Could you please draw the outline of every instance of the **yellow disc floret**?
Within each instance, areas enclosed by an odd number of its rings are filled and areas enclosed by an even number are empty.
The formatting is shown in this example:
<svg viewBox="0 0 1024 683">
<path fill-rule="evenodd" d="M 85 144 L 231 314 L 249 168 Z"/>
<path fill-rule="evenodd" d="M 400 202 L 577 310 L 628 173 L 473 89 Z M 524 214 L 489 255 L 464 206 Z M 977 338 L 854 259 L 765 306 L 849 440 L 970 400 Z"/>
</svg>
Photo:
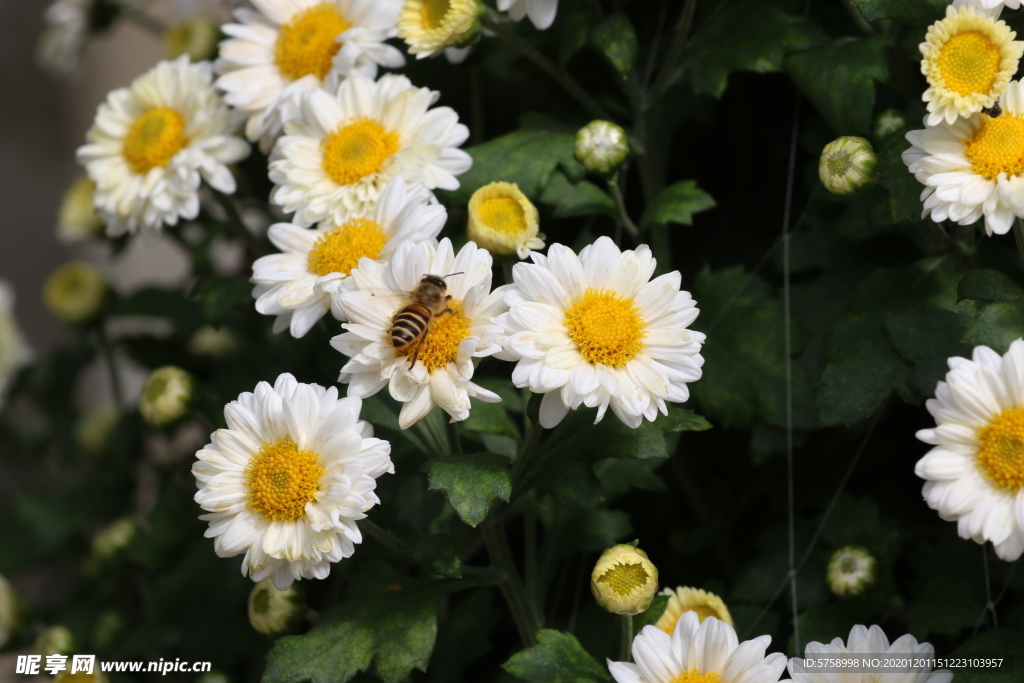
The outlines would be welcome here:
<svg viewBox="0 0 1024 683">
<path fill-rule="evenodd" d="M 669 596 L 669 601 L 664 612 L 655 625 L 660 628 L 671 636 L 680 617 L 688 611 L 694 611 L 701 622 L 712 615 L 720 621 L 733 625 L 733 620 L 727 607 L 719 596 L 701 589 L 680 586 L 676 589 L 666 588 L 660 594 Z"/>
<path fill-rule="evenodd" d="M 434 29 L 441 25 L 450 8 L 450 0 L 423 0 L 421 10 L 420 8 L 423 26 L 428 29 Z"/>
<path fill-rule="evenodd" d="M 321 145 L 323 156 L 322 168 L 334 182 L 344 185 L 355 183 L 361 179 L 381 171 L 386 161 L 400 149 L 400 135 L 388 129 L 375 120 L 363 117 L 355 120 L 323 138 Z"/>
<path fill-rule="evenodd" d="M 622 367 L 642 350 L 642 341 L 646 335 L 645 322 L 633 299 L 622 297 L 612 290 L 588 288 L 585 293 L 576 299 L 564 313 L 564 322 L 570 337 L 578 346 L 582 357 L 591 364 L 602 364 L 612 367 Z"/>
<path fill-rule="evenodd" d="M 952 35 L 942 48 L 936 63 L 939 72 L 947 87 L 961 95 L 989 92 L 992 88 L 1001 63 L 1000 49 L 986 33 L 974 30 Z"/>
<path fill-rule="evenodd" d="M 387 241 L 387 237 L 379 225 L 375 221 L 364 219 L 353 219 L 342 225 L 334 228 L 319 238 L 309 253 L 307 262 L 309 271 L 321 276 L 333 273 L 340 273 L 347 275 L 357 266 L 360 258 L 367 257 L 375 259 L 379 256 Z"/>
<path fill-rule="evenodd" d="M 479 208 L 479 215 L 482 222 L 489 228 L 508 234 L 513 234 L 523 231 L 527 228 L 527 220 L 523 207 L 515 199 L 508 197 L 496 197 L 485 201 Z"/>
<path fill-rule="evenodd" d="M 252 456 L 245 471 L 245 483 L 247 487 L 248 507 L 266 521 L 297 521 L 305 518 L 305 506 L 316 498 L 319 488 L 319 481 L 324 470 L 317 462 L 317 455 L 309 451 L 300 450 L 290 438 L 286 437 L 263 445 L 259 452 Z"/>
<path fill-rule="evenodd" d="M 996 415 L 986 426 L 977 429 L 978 450 L 976 458 L 976 465 L 992 486 L 1010 493 L 1017 493 L 1024 485 L 1024 408 L 1009 408 Z"/>
<path fill-rule="evenodd" d="M 161 107 L 148 110 L 134 121 L 124 141 L 123 154 L 131 170 L 137 174 L 145 174 L 153 168 L 166 166 L 173 157 L 186 146 L 185 122 L 182 116 L 172 108 Z"/>
<path fill-rule="evenodd" d="M 297 14 L 287 23 L 281 29 L 275 45 L 275 63 L 283 76 L 294 81 L 307 75 L 313 75 L 320 79 L 326 77 L 330 70 L 334 56 L 343 45 L 336 38 L 353 25 L 339 13 L 335 2 L 324 2 Z"/>
<path fill-rule="evenodd" d="M 1024 119 L 1007 113 L 997 118 L 993 118 L 983 115 L 980 126 L 972 136 L 964 141 L 965 153 L 975 173 L 994 180 L 1002 173 L 1012 176 L 1024 173 Z"/>
<path fill-rule="evenodd" d="M 648 573 L 642 564 L 638 563 L 620 563 L 609 569 L 602 575 L 596 579 L 598 583 L 606 584 L 611 590 L 621 596 L 626 596 L 647 585 L 650 578 Z"/>
<path fill-rule="evenodd" d="M 668 683 L 722 683 L 723 679 L 720 673 L 716 672 L 710 672 L 704 673 L 700 672 L 695 669 L 691 669 L 677 675 L 668 681 Z"/>
<path fill-rule="evenodd" d="M 463 315 L 462 301 L 450 301 L 447 306 L 453 313 L 444 313 L 433 318 L 425 335 L 418 345 L 417 363 L 421 363 L 431 372 L 456 361 L 459 344 L 469 336 L 471 320 Z M 414 343 L 397 350 L 398 355 L 409 356 L 417 347 Z"/>
</svg>

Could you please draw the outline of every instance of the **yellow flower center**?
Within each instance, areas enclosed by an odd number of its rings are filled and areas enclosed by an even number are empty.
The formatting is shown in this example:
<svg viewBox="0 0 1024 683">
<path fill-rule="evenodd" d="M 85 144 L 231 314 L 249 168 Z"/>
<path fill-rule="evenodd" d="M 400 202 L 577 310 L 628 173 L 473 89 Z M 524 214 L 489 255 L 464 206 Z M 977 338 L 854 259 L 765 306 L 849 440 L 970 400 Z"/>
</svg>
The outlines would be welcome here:
<svg viewBox="0 0 1024 683">
<path fill-rule="evenodd" d="M 353 219 L 342 225 L 334 228 L 320 237 L 309 252 L 307 261 L 309 271 L 321 276 L 333 273 L 348 275 L 362 257 L 378 258 L 387 241 L 387 236 L 376 222 L 365 219 Z"/>
<path fill-rule="evenodd" d="M 981 125 L 971 138 L 964 141 L 965 153 L 975 172 L 989 179 L 996 179 L 1001 172 L 1012 176 L 1024 173 L 1024 119 L 1005 113 L 997 118 L 982 116 Z"/>
<path fill-rule="evenodd" d="M 436 369 L 445 367 L 456 360 L 458 345 L 469 335 L 471 320 L 463 315 L 462 301 L 449 301 L 448 306 L 454 313 L 440 315 L 433 318 L 425 335 L 418 346 L 417 363 L 422 363 L 431 373 Z M 414 343 L 406 347 L 395 351 L 402 356 L 409 356 L 417 347 Z"/>
<path fill-rule="evenodd" d="M 150 109 L 134 121 L 124 141 L 123 154 L 131 170 L 137 174 L 144 174 L 153 168 L 166 165 L 174 156 L 186 146 L 187 140 L 184 132 L 185 122 L 181 115 L 173 109 L 165 107 Z"/>
<path fill-rule="evenodd" d="M 324 2 L 295 15 L 289 22 L 282 27 L 275 45 L 275 63 L 283 76 L 291 80 L 296 80 L 307 75 L 313 75 L 322 80 L 330 71 L 333 58 L 343 44 L 335 39 L 353 25 L 341 16 L 334 2 Z"/>
<path fill-rule="evenodd" d="M 445 16 L 449 10 L 450 4 L 450 0 L 423 0 L 421 11 L 423 26 L 428 29 L 434 29 L 441 25 Z"/>
<path fill-rule="evenodd" d="M 722 683 L 723 679 L 720 673 L 716 672 L 700 673 L 695 668 L 681 673 L 672 678 L 668 683 Z"/>
<path fill-rule="evenodd" d="M 1010 408 L 999 413 L 985 426 L 977 430 L 977 437 L 979 445 L 976 461 L 977 466 L 992 486 L 1010 493 L 1017 493 L 1024 485 L 1024 408 Z"/>
<path fill-rule="evenodd" d="M 384 127 L 376 120 L 362 117 L 326 136 L 321 144 L 323 156 L 322 168 L 334 182 L 342 185 L 351 184 L 372 174 L 380 172 L 387 160 L 398 151 L 400 144 L 400 135 Z"/>
<path fill-rule="evenodd" d="M 946 87 L 961 95 L 968 95 L 976 93 L 986 93 L 991 90 L 1001 63 L 1000 50 L 987 34 L 975 30 L 954 34 L 942 47 L 937 62 L 937 66 Z"/>
<path fill-rule="evenodd" d="M 704 621 L 707 618 L 713 616 L 722 620 L 722 616 L 714 607 L 703 604 L 698 605 L 688 606 L 685 609 L 681 610 L 678 617 L 669 624 L 665 624 L 661 625 L 662 630 L 671 636 L 678 621 L 686 612 L 691 611 L 696 613 L 700 622 Z"/>
<path fill-rule="evenodd" d="M 630 563 L 626 564 L 618 563 L 597 579 L 597 583 L 605 583 L 612 591 L 622 596 L 630 595 L 633 591 L 646 585 L 649 579 L 649 575 L 641 563 Z"/>
<path fill-rule="evenodd" d="M 478 210 L 480 218 L 484 225 L 496 231 L 512 235 L 524 231 L 527 226 L 525 213 L 521 205 L 513 199 L 508 197 L 496 197 L 487 200 L 482 203 Z"/>
<path fill-rule="evenodd" d="M 646 333 L 644 321 L 634 301 L 620 296 L 611 290 L 588 288 L 584 294 L 577 298 L 565 312 L 564 321 L 571 339 L 577 344 L 584 359 L 592 364 L 602 364 L 617 368 L 622 367 L 640 352 Z"/>
<path fill-rule="evenodd" d="M 245 473 L 245 483 L 248 488 L 249 509 L 259 514 L 262 519 L 269 521 L 295 521 L 305 518 L 305 505 L 314 500 L 319 490 L 319 480 L 324 470 L 317 462 L 317 454 L 300 450 L 290 438 L 286 437 L 273 442 L 267 442 L 250 460 Z"/>
</svg>

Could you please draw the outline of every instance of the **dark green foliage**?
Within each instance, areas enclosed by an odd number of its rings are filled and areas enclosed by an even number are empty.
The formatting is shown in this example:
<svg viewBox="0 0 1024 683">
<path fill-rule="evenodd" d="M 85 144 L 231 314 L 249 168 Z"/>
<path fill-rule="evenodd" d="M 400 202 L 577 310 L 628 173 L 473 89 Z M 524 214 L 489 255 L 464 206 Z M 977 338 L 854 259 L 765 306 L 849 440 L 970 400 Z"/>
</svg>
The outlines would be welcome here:
<svg viewBox="0 0 1024 683">
<path fill-rule="evenodd" d="M 546 629 L 537 632 L 538 644 L 515 655 L 503 665 L 506 670 L 529 683 L 596 683 L 612 679 L 607 669 L 596 661 L 583 649 L 573 635 L 555 630 Z"/>
</svg>

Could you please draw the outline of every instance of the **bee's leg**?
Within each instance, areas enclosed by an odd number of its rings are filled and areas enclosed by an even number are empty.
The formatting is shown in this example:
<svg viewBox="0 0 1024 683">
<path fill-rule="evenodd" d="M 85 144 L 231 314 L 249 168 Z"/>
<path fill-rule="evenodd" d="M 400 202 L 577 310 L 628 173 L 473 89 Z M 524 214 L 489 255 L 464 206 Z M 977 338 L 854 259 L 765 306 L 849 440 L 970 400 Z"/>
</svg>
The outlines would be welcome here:
<svg viewBox="0 0 1024 683">
<path fill-rule="evenodd" d="M 446 308 L 435 316 L 435 318 L 438 318 L 448 314 L 453 314 L 455 313 L 452 309 L 448 308 Z"/>
<path fill-rule="evenodd" d="M 411 357 L 411 361 L 409 369 L 410 371 L 414 369 L 418 357 L 418 353 L 421 346 L 422 338 L 417 344 L 415 349 L 414 349 Z"/>
<path fill-rule="evenodd" d="M 446 302 L 451 300 L 453 295 L 449 294 L 445 297 L 445 300 Z"/>
</svg>

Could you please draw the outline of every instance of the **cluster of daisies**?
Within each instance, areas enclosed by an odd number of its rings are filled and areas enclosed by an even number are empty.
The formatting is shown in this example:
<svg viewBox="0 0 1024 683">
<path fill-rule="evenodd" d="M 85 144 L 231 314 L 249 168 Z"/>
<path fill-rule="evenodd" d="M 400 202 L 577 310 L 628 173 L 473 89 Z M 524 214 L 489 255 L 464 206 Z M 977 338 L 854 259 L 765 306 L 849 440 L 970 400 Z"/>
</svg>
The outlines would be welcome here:
<svg viewBox="0 0 1024 683">
<path fill-rule="evenodd" d="M 903 153 L 903 160 L 924 188 L 921 195 L 924 212 L 936 222 L 950 220 L 965 226 L 984 218 L 987 235 L 1008 233 L 1015 218 L 1024 217 L 1024 83 L 1013 79 L 1024 51 L 1024 42 L 1015 40 L 1016 35 L 999 17 L 1004 7 L 1019 9 L 1019 0 L 955 0 L 946 10 L 946 17 L 930 26 L 920 49 L 923 56 L 921 67 L 930 87 L 922 94 L 928 110 L 924 129 L 912 131 L 905 136 L 912 146 Z"/>
</svg>

